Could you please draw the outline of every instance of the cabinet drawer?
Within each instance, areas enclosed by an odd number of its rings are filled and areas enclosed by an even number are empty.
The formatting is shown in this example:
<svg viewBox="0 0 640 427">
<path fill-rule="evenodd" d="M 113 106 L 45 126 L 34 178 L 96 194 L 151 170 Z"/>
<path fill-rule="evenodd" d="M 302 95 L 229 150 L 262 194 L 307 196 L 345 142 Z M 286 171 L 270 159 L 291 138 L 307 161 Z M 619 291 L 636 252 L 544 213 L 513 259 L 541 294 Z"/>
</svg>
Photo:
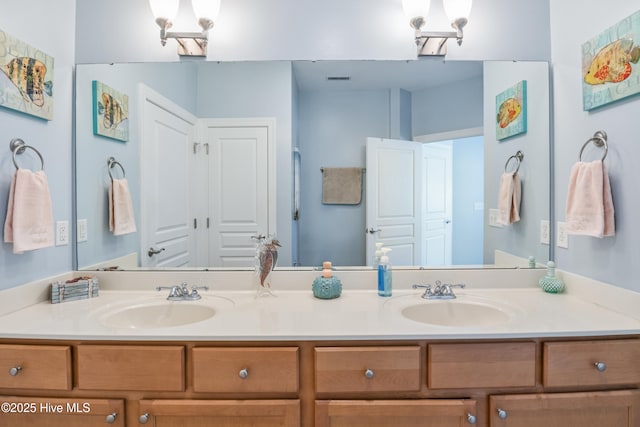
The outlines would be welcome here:
<svg viewBox="0 0 640 427">
<path fill-rule="evenodd" d="M 71 350 L 69 346 L 10 345 L 0 345 L 0 388 L 21 389 L 64 390 L 70 390 L 72 386 L 71 361 Z"/>
<path fill-rule="evenodd" d="M 528 387 L 535 386 L 536 358 L 536 344 L 531 341 L 521 343 L 491 343 L 449 344 L 433 344 L 428 346 L 428 387 L 432 389 L 461 388 L 477 388 Z"/>
<path fill-rule="evenodd" d="M 268 392 L 297 393 L 299 372 L 298 353 L 298 347 L 244 348 L 203 348 L 192 349 L 193 363 L 193 387 L 195 392 Z"/>
<path fill-rule="evenodd" d="M 106 345 L 78 345 L 78 388 L 84 390 L 128 390 L 151 391 L 183 391 L 185 382 L 184 363 L 184 348 L 180 346 L 128 346 Z"/>
<path fill-rule="evenodd" d="M 570 342 L 550 342 L 544 343 L 543 352 L 543 385 L 547 387 L 572 386 L 611 385 L 636 384 L 640 382 L 640 340 L 634 339 L 627 340 L 613 340 Z"/>
<path fill-rule="evenodd" d="M 319 347 L 315 349 L 315 359 L 316 391 L 320 393 L 327 392 L 420 391 L 420 381 L 421 351 L 419 346 L 386 346 L 384 347 Z"/>
</svg>

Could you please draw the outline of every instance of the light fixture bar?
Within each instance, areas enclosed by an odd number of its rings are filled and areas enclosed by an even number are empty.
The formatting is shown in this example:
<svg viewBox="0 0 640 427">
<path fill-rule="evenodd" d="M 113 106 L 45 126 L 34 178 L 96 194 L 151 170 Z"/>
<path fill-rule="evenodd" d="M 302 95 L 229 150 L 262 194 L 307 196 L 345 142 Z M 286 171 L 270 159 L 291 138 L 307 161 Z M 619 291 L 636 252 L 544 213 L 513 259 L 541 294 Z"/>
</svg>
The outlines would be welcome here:
<svg viewBox="0 0 640 427">
<path fill-rule="evenodd" d="M 457 38 L 460 45 L 462 38 L 458 38 L 458 32 L 427 32 L 416 30 L 415 42 L 416 42 L 418 56 L 445 56 L 447 52 L 447 47 L 446 43 L 449 38 Z"/>
<path fill-rule="evenodd" d="M 207 57 L 208 33 L 204 31 L 202 32 L 169 32 L 165 33 L 165 39 L 171 38 L 176 40 L 178 45 L 178 54 L 181 56 Z"/>
</svg>

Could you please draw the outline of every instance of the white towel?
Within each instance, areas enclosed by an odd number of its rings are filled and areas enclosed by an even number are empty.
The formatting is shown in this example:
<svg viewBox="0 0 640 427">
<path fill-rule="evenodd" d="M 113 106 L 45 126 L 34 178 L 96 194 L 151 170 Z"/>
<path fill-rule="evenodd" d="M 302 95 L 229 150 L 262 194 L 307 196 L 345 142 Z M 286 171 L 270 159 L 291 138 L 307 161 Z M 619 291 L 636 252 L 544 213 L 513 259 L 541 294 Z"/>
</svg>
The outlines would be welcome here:
<svg viewBox="0 0 640 427">
<path fill-rule="evenodd" d="M 605 236 L 611 236 L 615 235 L 614 209 L 609 179 L 605 164 L 600 160 L 589 162 L 578 162 L 572 167 L 569 185 L 565 218 L 567 234 L 592 236 L 601 238 Z"/>
<path fill-rule="evenodd" d="M 46 176 L 43 170 L 35 172 L 28 169 L 18 168 L 12 179 L 4 228 L 4 243 L 13 243 L 13 253 L 19 254 L 27 251 L 54 246 L 54 234 L 51 196 Z"/>
<path fill-rule="evenodd" d="M 504 225 L 508 225 L 516 222 L 520 220 L 519 209 L 520 209 L 521 193 L 521 183 L 519 175 L 514 172 L 506 172 L 501 175 L 498 196 L 498 214 L 497 223 Z"/>
<path fill-rule="evenodd" d="M 108 189 L 109 207 L 109 230 L 115 235 L 121 235 L 136 232 L 135 220 L 132 201 L 126 178 L 112 179 L 111 184 Z"/>
</svg>

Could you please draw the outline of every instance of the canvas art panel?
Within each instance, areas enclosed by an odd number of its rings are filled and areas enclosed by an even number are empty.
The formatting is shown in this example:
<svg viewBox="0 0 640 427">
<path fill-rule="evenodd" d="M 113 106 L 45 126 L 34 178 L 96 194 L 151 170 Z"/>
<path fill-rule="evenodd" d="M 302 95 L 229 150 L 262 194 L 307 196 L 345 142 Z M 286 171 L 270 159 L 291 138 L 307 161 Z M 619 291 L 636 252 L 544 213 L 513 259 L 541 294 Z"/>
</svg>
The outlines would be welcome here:
<svg viewBox="0 0 640 427">
<path fill-rule="evenodd" d="M 496 96 L 496 136 L 498 140 L 502 140 L 518 134 L 525 133 L 527 129 L 526 85 L 526 81 L 522 80 Z"/>
<path fill-rule="evenodd" d="M 104 83 L 95 80 L 92 82 L 93 106 L 93 130 L 94 134 L 126 142 L 129 138 L 129 122 L 128 118 L 129 111 L 128 96 L 117 91 Z"/>
<path fill-rule="evenodd" d="M 52 120 L 54 103 L 53 92 L 54 58 L 5 32 L 0 29 L 0 91 L 0 106 L 48 120 Z"/>
<path fill-rule="evenodd" d="M 640 91 L 640 11 L 638 11 L 586 42 L 582 46 L 582 76 L 583 110 L 587 111 L 636 94 Z"/>
</svg>

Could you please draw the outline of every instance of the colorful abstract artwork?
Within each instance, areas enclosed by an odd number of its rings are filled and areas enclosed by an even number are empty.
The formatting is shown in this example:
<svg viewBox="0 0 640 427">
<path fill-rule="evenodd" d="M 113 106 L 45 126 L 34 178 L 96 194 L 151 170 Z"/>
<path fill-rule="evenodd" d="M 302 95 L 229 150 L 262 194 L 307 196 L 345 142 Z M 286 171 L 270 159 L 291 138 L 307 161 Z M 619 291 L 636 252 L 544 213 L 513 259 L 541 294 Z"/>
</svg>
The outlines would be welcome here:
<svg viewBox="0 0 640 427">
<path fill-rule="evenodd" d="M 128 96 L 117 91 L 105 84 L 95 80 L 92 82 L 93 104 L 93 130 L 95 134 L 122 141 L 128 141 L 129 137 L 129 115 Z"/>
<path fill-rule="evenodd" d="M 496 96 L 496 136 L 498 140 L 502 140 L 518 134 L 525 133 L 527 129 L 527 116 L 526 81 L 523 80 L 510 87 Z"/>
<path fill-rule="evenodd" d="M 582 70 L 583 110 L 587 111 L 627 97 L 640 92 L 640 10 L 581 45 L 582 47 Z"/>
<path fill-rule="evenodd" d="M 49 120 L 53 120 L 53 88 L 54 58 L 18 39 L 0 30 L 0 88 L 0 106 Z"/>
</svg>

